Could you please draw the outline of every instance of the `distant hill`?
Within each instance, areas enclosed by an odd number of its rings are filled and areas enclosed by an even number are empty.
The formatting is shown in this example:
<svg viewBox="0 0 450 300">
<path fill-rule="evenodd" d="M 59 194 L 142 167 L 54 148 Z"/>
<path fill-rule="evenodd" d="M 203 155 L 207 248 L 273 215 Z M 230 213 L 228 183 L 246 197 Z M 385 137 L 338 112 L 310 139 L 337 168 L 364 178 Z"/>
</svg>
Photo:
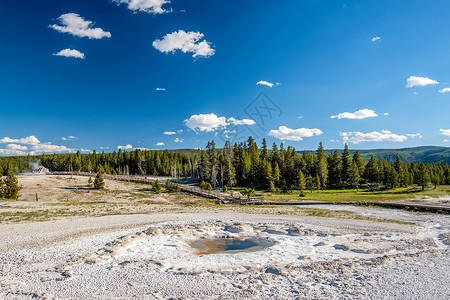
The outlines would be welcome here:
<svg viewBox="0 0 450 300">
<path fill-rule="evenodd" d="M 450 164 L 450 147 L 430 146 L 417 147 L 396 149 L 382 149 L 360 150 L 359 151 L 363 160 L 368 161 L 373 154 L 377 160 L 386 160 L 390 162 L 396 161 L 397 153 L 403 162 L 416 162 L 420 160 L 425 163 L 433 162 L 436 163 L 440 162 Z M 176 150 L 168 150 L 184 154 L 197 154 L 197 149 L 178 149 Z M 326 150 L 327 155 L 329 155 L 335 151 L 335 149 L 330 150 Z M 305 152 L 316 152 L 314 151 L 308 150 Z M 342 148 L 337 150 L 342 153 Z M 351 149 L 352 154 L 356 151 Z M 305 151 L 298 151 L 299 153 L 303 153 Z"/>
<path fill-rule="evenodd" d="M 441 162 L 450 164 L 450 147 L 430 146 L 422 146 L 418 147 L 395 149 L 381 149 L 363 150 L 359 150 L 360 153 L 363 160 L 368 161 L 372 155 L 378 160 L 386 160 L 389 162 L 394 162 L 398 154 L 402 162 L 416 162 L 420 160 L 424 163 L 431 163 L 429 162 L 437 163 Z M 328 150 L 325 152 L 329 155 L 336 150 Z M 342 153 L 341 149 L 337 150 Z M 355 150 L 351 150 L 352 154 Z"/>
</svg>

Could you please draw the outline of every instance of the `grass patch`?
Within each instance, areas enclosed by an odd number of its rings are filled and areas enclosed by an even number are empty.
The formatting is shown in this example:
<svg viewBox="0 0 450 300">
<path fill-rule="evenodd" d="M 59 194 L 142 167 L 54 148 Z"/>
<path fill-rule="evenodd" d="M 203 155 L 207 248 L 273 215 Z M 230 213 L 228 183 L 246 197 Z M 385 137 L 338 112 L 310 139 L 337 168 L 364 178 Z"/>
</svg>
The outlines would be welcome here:
<svg viewBox="0 0 450 300">
<path fill-rule="evenodd" d="M 289 194 L 259 192 L 264 194 L 265 200 L 277 201 L 296 200 L 330 201 L 342 202 L 349 201 L 381 201 L 400 200 L 413 199 L 417 197 L 428 197 L 437 198 L 449 195 L 450 193 L 450 185 L 442 185 L 444 186 L 439 186 L 435 189 L 427 189 L 423 191 L 419 188 L 413 192 L 409 192 L 413 187 L 401 188 L 377 191 L 349 189 L 341 190 L 333 190 L 313 191 L 312 194 L 309 190 L 305 192 L 305 197 L 299 197 L 300 191 L 294 191 Z"/>
</svg>

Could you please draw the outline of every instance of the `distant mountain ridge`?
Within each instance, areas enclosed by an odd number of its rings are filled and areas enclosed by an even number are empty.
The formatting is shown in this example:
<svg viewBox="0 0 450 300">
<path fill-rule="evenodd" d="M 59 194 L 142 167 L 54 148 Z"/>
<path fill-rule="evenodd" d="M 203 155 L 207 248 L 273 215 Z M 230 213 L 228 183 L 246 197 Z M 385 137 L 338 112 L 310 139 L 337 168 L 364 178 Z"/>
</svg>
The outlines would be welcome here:
<svg viewBox="0 0 450 300">
<path fill-rule="evenodd" d="M 418 146 L 420 147 L 415 147 L 395 149 L 380 149 L 358 150 L 360 153 L 363 160 L 368 161 L 372 155 L 378 160 L 387 160 L 389 163 L 394 162 L 398 154 L 402 161 L 408 163 L 421 161 L 424 163 L 445 163 L 450 164 L 450 147 L 434 146 Z M 179 152 L 178 153 L 194 154 L 198 153 L 196 149 L 178 149 L 169 151 Z M 330 155 L 336 150 L 342 153 L 343 149 L 332 149 L 330 150 L 326 150 L 326 154 Z M 306 152 L 315 152 L 315 150 L 306 150 Z M 352 154 L 357 150 L 351 149 Z M 305 151 L 296 151 L 301 154 Z"/>
<path fill-rule="evenodd" d="M 418 147 L 405 148 L 395 149 L 378 149 L 362 150 L 358 150 L 360 153 L 363 160 L 368 161 L 372 155 L 378 160 L 386 160 L 390 163 L 394 161 L 398 155 L 402 161 L 407 163 L 420 161 L 424 163 L 445 163 L 450 164 L 450 147 L 434 146 L 420 146 Z M 326 150 L 327 155 L 329 155 L 336 150 Z M 338 149 L 339 152 L 342 153 L 343 149 Z M 352 154 L 357 150 L 351 150 Z"/>
</svg>

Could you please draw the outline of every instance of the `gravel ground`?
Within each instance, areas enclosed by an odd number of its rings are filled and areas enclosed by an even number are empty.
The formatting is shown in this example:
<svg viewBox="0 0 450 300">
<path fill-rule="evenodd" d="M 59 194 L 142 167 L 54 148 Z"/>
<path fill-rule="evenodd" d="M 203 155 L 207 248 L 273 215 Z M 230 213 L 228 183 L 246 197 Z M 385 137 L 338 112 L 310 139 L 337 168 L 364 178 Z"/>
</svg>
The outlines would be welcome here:
<svg viewBox="0 0 450 300">
<path fill-rule="evenodd" d="M 119 215 L 83 218 L 70 218 L 44 222 L 11 224 L 0 225 L 0 299 L 27 299 L 31 298 L 54 299 L 166 299 L 170 298 L 179 299 L 315 299 L 319 298 L 340 299 L 350 298 L 385 299 L 450 299 L 450 218 L 445 215 L 424 214 L 378 208 L 323 206 L 327 209 L 354 211 L 365 216 L 415 223 L 409 224 L 361 220 L 298 216 L 247 214 L 222 210 L 210 214 L 203 209 L 190 213 L 164 213 L 140 215 Z M 275 245 L 259 252 L 198 255 L 186 244 L 190 240 L 215 237 L 253 237 L 271 240 Z"/>
</svg>

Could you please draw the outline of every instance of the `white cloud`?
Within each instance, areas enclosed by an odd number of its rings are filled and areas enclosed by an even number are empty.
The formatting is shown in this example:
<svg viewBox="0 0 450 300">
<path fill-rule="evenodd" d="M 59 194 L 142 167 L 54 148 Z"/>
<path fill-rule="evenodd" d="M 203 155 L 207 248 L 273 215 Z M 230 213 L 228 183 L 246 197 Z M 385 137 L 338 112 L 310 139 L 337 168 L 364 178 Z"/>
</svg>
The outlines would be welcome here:
<svg viewBox="0 0 450 300">
<path fill-rule="evenodd" d="M 298 119 L 302 119 L 304 117 L 302 116 L 298 116 Z"/>
<path fill-rule="evenodd" d="M 172 11 L 171 10 L 167 10 L 161 7 L 165 4 L 170 3 L 170 1 L 166 0 L 113 0 L 114 3 L 115 1 L 118 5 L 123 4 L 127 5 L 128 9 L 132 10 L 136 12 L 137 11 L 145 12 L 153 14 L 162 14 L 168 12 Z"/>
<path fill-rule="evenodd" d="M 379 115 L 375 113 L 375 111 L 368 109 L 362 109 L 352 113 L 346 112 L 340 113 L 337 115 L 332 116 L 329 118 L 335 119 L 333 118 L 344 119 L 363 119 L 372 117 L 376 117 Z"/>
<path fill-rule="evenodd" d="M 48 153 L 67 152 L 74 152 L 74 149 L 70 148 L 68 148 L 65 146 L 56 145 L 48 144 L 38 144 L 32 146 L 32 150 L 37 153 Z"/>
<path fill-rule="evenodd" d="M 91 150 L 87 149 L 85 149 L 81 148 L 80 151 L 83 152 L 91 152 Z"/>
<path fill-rule="evenodd" d="M 370 40 L 373 42 L 375 42 L 381 40 L 381 37 L 377 36 L 378 37 L 374 37 Z"/>
<path fill-rule="evenodd" d="M 60 139 L 64 141 L 69 140 L 73 140 L 77 138 L 74 136 L 68 136 L 66 137 L 61 137 Z"/>
<path fill-rule="evenodd" d="M 440 129 L 441 134 L 446 136 L 450 137 L 450 129 Z"/>
<path fill-rule="evenodd" d="M 440 89 L 439 92 L 440 93 L 445 93 L 450 92 L 450 88 L 442 88 L 444 89 Z"/>
<path fill-rule="evenodd" d="M 106 150 L 111 148 L 110 147 L 98 147 L 102 150 Z"/>
<path fill-rule="evenodd" d="M 267 86 L 271 88 L 274 86 L 277 86 L 281 83 L 274 83 L 276 84 L 267 81 L 261 80 L 257 82 L 256 85 L 263 85 Z"/>
<path fill-rule="evenodd" d="M 175 132 L 171 131 L 167 131 L 162 133 L 165 135 L 174 135 L 177 133 Z"/>
<path fill-rule="evenodd" d="M 423 137 L 420 133 L 417 133 L 413 134 L 407 134 L 405 135 L 411 138 L 421 138 Z"/>
<path fill-rule="evenodd" d="M 443 142 L 450 142 L 450 140 L 446 139 L 444 139 Z"/>
<path fill-rule="evenodd" d="M 34 136 L 29 136 L 29 137 L 17 139 L 12 139 L 8 137 L 3 137 L 5 138 L 0 139 L 0 143 L 13 143 L 31 145 L 35 145 L 40 144 L 40 141 Z"/>
<path fill-rule="evenodd" d="M 160 142 L 156 143 L 156 146 L 163 146 L 166 144 L 163 142 Z"/>
<path fill-rule="evenodd" d="M 245 119 L 239 120 L 232 117 L 227 120 L 227 121 L 232 124 L 235 125 L 254 125 L 257 123 L 253 120 L 249 119 Z"/>
<path fill-rule="evenodd" d="M 389 113 L 383 113 L 383 116 L 389 116 Z"/>
<path fill-rule="evenodd" d="M 7 147 L 8 149 L 17 150 L 25 151 L 28 150 L 28 147 L 22 145 L 14 144 L 8 144 Z"/>
<path fill-rule="evenodd" d="M 178 130 L 177 133 L 180 134 L 184 131 L 181 129 L 182 130 Z"/>
<path fill-rule="evenodd" d="M 165 90 L 167 89 L 158 87 L 154 90 L 159 91 L 167 91 Z"/>
<path fill-rule="evenodd" d="M 0 149 L 0 154 L 5 155 L 15 155 L 20 156 L 27 155 L 27 153 L 23 151 L 14 149 Z"/>
<path fill-rule="evenodd" d="M 411 76 L 405 81 L 407 82 L 406 87 L 409 88 L 417 86 L 421 86 L 434 85 L 439 84 L 439 82 L 426 77 L 421 77 Z"/>
<path fill-rule="evenodd" d="M 101 39 L 105 37 L 110 38 L 112 33 L 106 32 L 100 28 L 92 28 L 93 22 L 91 21 L 87 21 L 82 17 L 75 13 L 62 14 L 58 19 L 62 25 L 50 25 L 51 28 L 62 33 L 68 33 L 74 36 L 81 37 L 87 37 L 90 39 Z"/>
<path fill-rule="evenodd" d="M 175 142 L 178 143 L 182 143 L 185 141 L 182 139 L 177 138 L 173 141 Z"/>
<path fill-rule="evenodd" d="M 117 146 L 117 149 L 128 150 L 134 149 L 132 148 L 134 147 L 130 144 L 125 145 L 127 146 L 123 146 L 121 145 Z"/>
<path fill-rule="evenodd" d="M 193 53 L 192 57 L 209 57 L 215 54 L 215 50 L 210 47 L 210 43 L 205 40 L 199 41 L 204 38 L 204 34 L 197 32 L 185 32 L 184 30 L 180 30 L 175 32 L 165 35 L 162 40 L 158 39 L 153 42 L 153 47 L 161 52 L 166 53 L 172 53 L 176 51 L 176 50 L 180 50 L 184 53 Z"/>
<path fill-rule="evenodd" d="M 83 59 L 85 58 L 85 54 L 77 50 L 73 49 L 66 49 L 62 50 L 57 53 L 56 53 L 52 55 L 56 56 L 70 57 Z"/>
<path fill-rule="evenodd" d="M 209 132 L 214 131 L 219 128 L 227 126 L 228 124 L 225 117 L 219 117 L 216 115 L 212 113 L 208 114 L 205 114 L 193 115 L 188 119 L 184 120 L 185 125 L 189 128 L 193 130 L 197 130 Z"/>
<path fill-rule="evenodd" d="M 374 131 L 369 133 L 353 132 L 341 132 L 340 134 L 343 138 L 343 143 L 350 143 L 357 144 L 361 142 L 389 142 L 387 141 L 396 142 L 402 142 L 406 140 L 408 136 L 394 134 L 391 132 L 386 130 L 382 130 L 381 132 Z"/>
<path fill-rule="evenodd" d="M 288 128 L 285 126 L 279 126 L 278 130 L 272 130 L 267 134 L 281 140 L 296 141 L 300 141 L 304 139 L 302 138 L 315 136 L 323 134 L 321 130 L 316 128 L 312 129 L 305 128 L 293 129 Z"/>
</svg>

